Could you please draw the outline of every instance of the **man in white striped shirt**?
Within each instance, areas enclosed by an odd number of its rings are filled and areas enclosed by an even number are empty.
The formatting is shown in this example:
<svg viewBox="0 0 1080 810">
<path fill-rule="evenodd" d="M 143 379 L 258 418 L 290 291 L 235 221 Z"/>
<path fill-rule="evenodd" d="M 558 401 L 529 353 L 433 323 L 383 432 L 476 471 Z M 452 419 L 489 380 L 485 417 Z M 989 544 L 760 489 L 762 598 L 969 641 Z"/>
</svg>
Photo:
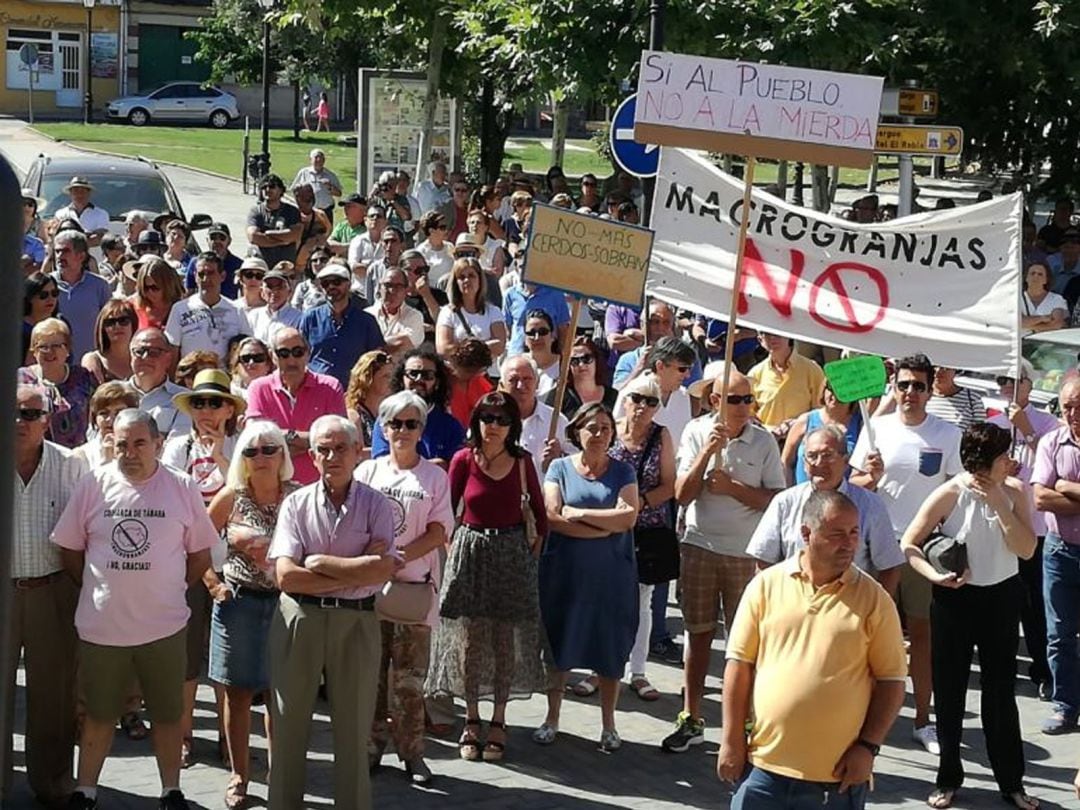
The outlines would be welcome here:
<svg viewBox="0 0 1080 810">
<path fill-rule="evenodd" d="M 9 630 L 8 671 L 3 674 L 12 685 L 21 652 L 24 657 L 27 697 L 26 728 L 26 762 L 29 785 L 40 802 L 53 807 L 65 801 L 73 790 L 72 763 L 75 739 L 75 717 L 76 637 L 74 619 L 79 589 L 63 572 L 59 550 L 49 539 L 53 529 L 77 483 L 87 470 L 85 461 L 58 445 L 45 441 L 50 405 L 47 396 L 35 386 L 19 385 L 17 393 L 16 425 L 15 528 L 12 546 L 13 603 L 7 619 Z M 4 774 L 4 794 L 9 792 L 11 773 Z M 9 690 L 8 701 L 13 700 L 14 689 Z M 11 739 L 5 741 L 10 753 Z M 13 708 L 6 706 L 9 717 Z"/>
</svg>

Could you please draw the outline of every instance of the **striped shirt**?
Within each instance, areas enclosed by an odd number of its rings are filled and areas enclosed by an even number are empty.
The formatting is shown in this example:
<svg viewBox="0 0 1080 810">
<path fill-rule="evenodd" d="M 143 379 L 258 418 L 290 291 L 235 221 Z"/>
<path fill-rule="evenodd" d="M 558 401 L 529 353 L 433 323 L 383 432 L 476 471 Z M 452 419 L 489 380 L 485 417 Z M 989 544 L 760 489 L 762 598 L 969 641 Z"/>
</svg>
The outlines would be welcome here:
<svg viewBox="0 0 1080 810">
<path fill-rule="evenodd" d="M 78 481 L 89 470 L 86 461 L 69 450 L 45 440 L 39 463 L 28 483 L 24 484 L 19 474 L 15 473 L 15 530 L 13 543 L 11 577 L 16 578 L 36 578 L 61 570 L 60 549 L 49 538 Z"/>
</svg>

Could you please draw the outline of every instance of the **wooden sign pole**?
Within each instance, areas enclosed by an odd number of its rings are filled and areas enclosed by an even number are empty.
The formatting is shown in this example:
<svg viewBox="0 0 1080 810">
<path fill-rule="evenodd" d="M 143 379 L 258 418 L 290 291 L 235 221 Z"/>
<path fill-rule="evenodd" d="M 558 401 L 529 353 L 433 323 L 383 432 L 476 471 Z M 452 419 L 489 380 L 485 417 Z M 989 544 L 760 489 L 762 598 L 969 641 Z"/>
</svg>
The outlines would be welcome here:
<svg viewBox="0 0 1080 810">
<path fill-rule="evenodd" d="M 568 382 L 570 363 L 569 364 L 573 342 L 582 305 L 582 297 L 575 294 L 571 311 L 568 346 L 560 346 L 560 372 L 556 395 L 553 406 L 554 410 L 548 432 L 548 442 L 555 438 L 558 426 L 558 417 L 561 412 Z"/>
</svg>

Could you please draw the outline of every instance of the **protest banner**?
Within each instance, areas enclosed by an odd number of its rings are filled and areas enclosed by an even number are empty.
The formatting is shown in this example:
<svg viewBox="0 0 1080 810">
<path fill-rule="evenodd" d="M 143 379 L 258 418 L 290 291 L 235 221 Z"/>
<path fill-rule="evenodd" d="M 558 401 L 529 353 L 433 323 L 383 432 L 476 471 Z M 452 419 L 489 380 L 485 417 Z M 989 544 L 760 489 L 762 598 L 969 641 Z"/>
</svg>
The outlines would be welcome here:
<svg viewBox="0 0 1080 810">
<path fill-rule="evenodd" d="M 884 80 L 880 77 L 821 71 L 798 67 L 737 61 L 645 50 L 640 63 L 635 121 L 635 141 L 756 157 L 868 168 L 872 162 Z"/>
<path fill-rule="evenodd" d="M 721 172 L 702 155 L 665 147 L 662 154 L 653 212 L 655 239 L 646 294 L 725 320 L 723 306 L 735 296 L 738 321 L 758 329 L 856 351 L 891 356 L 924 352 L 938 365 L 1006 373 L 1017 367 L 1018 346 L 1022 198 L 1019 193 L 967 207 L 931 212 L 888 222 L 861 225 L 796 206 L 755 189 L 748 219 L 744 217 L 743 183 Z M 737 229 L 747 226 L 745 269 L 736 287 Z"/>
</svg>

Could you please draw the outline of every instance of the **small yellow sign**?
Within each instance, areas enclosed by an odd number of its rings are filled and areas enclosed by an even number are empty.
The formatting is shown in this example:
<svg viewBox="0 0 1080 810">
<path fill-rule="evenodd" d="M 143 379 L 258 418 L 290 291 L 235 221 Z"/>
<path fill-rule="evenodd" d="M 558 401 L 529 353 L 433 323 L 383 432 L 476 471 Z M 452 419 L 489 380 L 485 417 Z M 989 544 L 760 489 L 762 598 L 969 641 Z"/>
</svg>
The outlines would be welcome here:
<svg viewBox="0 0 1080 810">
<path fill-rule="evenodd" d="M 533 205 L 523 278 L 528 283 L 545 285 L 581 296 L 632 306 L 642 305 L 654 234 L 647 228 L 609 220 L 543 204 Z"/>
<path fill-rule="evenodd" d="M 895 154 L 899 153 L 942 156 L 955 156 L 961 154 L 964 140 L 963 129 L 956 127 L 878 124 L 875 151 L 879 153 Z"/>
<path fill-rule="evenodd" d="M 901 88 L 898 92 L 898 114 L 904 116 L 932 118 L 937 116 L 939 98 L 937 90 L 907 89 Z"/>
</svg>

